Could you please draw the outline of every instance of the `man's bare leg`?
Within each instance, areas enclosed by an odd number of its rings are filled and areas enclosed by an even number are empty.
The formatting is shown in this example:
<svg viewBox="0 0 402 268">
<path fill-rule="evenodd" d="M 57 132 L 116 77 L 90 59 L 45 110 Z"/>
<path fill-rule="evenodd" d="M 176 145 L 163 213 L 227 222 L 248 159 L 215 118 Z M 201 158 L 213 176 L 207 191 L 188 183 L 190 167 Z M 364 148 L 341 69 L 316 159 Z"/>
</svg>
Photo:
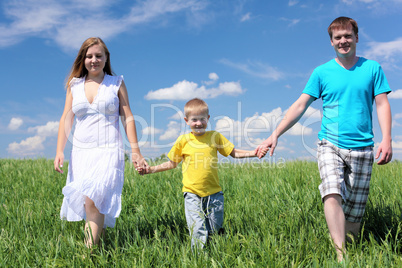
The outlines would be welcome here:
<svg viewBox="0 0 402 268">
<path fill-rule="evenodd" d="M 360 222 L 352 222 L 346 221 L 345 228 L 346 237 L 346 241 L 350 243 L 352 240 L 349 236 L 350 233 L 354 239 L 358 237 L 360 232 Z"/>
<path fill-rule="evenodd" d="M 329 231 L 337 252 L 338 262 L 341 262 L 345 253 L 345 230 L 346 222 L 344 214 L 342 207 L 342 199 L 340 195 L 336 194 L 330 194 L 324 198 L 324 212 Z"/>
</svg>

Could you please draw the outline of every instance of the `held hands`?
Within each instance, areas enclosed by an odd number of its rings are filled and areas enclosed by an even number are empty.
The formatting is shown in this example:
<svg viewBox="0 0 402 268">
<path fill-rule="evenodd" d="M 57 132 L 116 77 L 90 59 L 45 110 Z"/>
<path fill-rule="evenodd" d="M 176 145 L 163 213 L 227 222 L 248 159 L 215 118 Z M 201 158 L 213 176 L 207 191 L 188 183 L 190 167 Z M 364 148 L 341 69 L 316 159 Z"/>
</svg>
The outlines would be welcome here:
<svg viewBox="0 0 402 268">
<path fill-rule="evenodd" d="M 277 143 L 277 138 L 271 135 L 269 138 L 268 138 L 257 147 L 254 152 L 258 157 L 260 159 L 263 157 L 270 151 L 270 156 L 272 156 L 276 147 Z"/>
<path fill-rule="evenodd" d="M 386 164 L 391 161 L 392 157 L 392 141 L 385 141 L 383 140 L 380 144 L 377 150 L 377 152 L 375 158 L 377 159 L 381 156 L 380 160 L 376 163 L 379 165 L 383 165 Z"/>
<path fill-rule="evenodd" d="M 148 174 L 149 172 L 149 168 L 150 168 L 148 164 L 143 156 L 139 154 L 133 153 L 132 156 L 132 161 L 135 168 L 140 175 Z"/>
<path fill-rule="evenodd" d="M 62 174 L 63 174 L 63 170 L 61 168 L 63 167 L 64 157 L 64 153 L 60 152 L 62 153 L 57 153 L 54 161 L 54 170 Z"/>
</svg>

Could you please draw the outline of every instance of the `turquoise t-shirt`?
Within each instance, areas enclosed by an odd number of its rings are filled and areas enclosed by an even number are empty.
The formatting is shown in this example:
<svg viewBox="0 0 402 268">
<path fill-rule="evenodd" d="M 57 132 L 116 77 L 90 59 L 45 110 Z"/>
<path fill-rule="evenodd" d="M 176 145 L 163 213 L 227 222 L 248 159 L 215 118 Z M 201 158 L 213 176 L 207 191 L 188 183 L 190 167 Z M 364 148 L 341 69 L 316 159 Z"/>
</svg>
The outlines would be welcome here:
<svg viewBox="0 0 402 268">
<path fill-rule="evenodd" d="M 313 72 L 303 92 L 315 98 L 322 98 L 323 102 L 323 115 L 321 127 L 318 137 L 320 140 L 325 139 L 340 148 L 349 149 L 356 149 L 374 145 L 373 139 L 372 122 L 372 114 L 374 98 L 379 94 L 384 93 L 389 93 L 391 90 L 381 67 L 377 62 L 360 57 L 355 66 L 348 70 L 339 65 L 334 59 L 316 68 Z"/>
</svg>

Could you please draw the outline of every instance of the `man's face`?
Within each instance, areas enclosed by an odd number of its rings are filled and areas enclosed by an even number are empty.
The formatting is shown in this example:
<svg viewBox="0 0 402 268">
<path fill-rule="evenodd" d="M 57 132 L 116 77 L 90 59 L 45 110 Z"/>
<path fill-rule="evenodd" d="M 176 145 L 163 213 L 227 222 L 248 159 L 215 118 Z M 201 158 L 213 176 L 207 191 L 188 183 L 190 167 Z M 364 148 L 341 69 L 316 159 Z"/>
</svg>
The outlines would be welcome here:
<svg viewBox="0 0 402 268">
<path fill-rule="evenodd" d="M 358 35 L 355 35 L 355 34 L 351 25 L 349 25 L 349 27 L 342 29 L 343 28 L 335 29 L 332 32 L 331 45 L 333 46 L 338 57 L 346 58 L 349 57 L 354 57 L 356 54 L 356 45 L 358 42 Z"/>
</svg>

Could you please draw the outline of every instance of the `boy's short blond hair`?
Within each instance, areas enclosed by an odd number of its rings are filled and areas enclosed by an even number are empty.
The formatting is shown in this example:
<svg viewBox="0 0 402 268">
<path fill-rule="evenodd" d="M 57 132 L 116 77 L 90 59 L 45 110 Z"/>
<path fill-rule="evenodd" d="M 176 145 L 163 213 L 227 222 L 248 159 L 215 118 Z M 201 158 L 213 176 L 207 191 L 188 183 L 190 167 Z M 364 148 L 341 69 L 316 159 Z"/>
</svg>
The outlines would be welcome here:
<svg viewBox="0 0 402 268">
<path fill-rule="evenodd" d="M 194 98 L 187 102 L 184 107 L 184 111 L 185 117 L 189 117 L 190 116 L 192 112 L 199 112 L 203 113 L 204 112 L 209 115 L 209 109 L 207 103 L 201 99 L 197 98 Z"/>
</svg>

